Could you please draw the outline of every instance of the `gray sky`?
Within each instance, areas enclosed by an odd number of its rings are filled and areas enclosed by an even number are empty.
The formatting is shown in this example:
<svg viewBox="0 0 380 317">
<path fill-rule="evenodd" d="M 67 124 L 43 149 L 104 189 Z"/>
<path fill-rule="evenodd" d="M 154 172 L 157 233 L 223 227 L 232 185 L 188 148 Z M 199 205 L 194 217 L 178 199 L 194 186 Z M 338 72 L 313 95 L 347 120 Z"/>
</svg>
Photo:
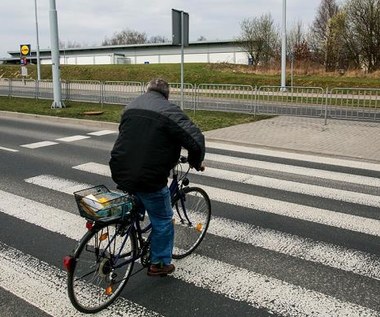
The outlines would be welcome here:
<svg viewBox="0 0 380 317">
<path fill-rule="evenodd" d="M 190 41 L 196 41 L 200 36 L 204 36 L 207 40 L 232 40 L 240 34 L 240 22 L 245 18 L 258 17 L 269 12 L 277 24 L 281 26 L 282 8 L 283 0 L 162 0 L 158 1 L 148 0 L 132 0 L 128 1 L 120 0 L 56 0 L 60 42 L 74 42 L 91 46 L 99 46 L 104 39 L 126 28 L 146 33 L 148 37 L 158 35 L 171 39 L 171 9 L 182 10 L 189 13 L 189 29 Z M 8 56 L 7 51 L 19 51 L 19 44 L 32 44 L 32 50 L 36 50 L 36 34 L 34 0 L 1 0 L 0 15 L 1 26 L 0 31 L 0 57 Z M 314 18 L 321 0 L 287 0 L 287 24 L 289 28 L 298 21 L 302 21 L 306 30 Z M 49 18 L 50 0 L 37 0 L 40 49 L 50 48 Z"/>
</svg>

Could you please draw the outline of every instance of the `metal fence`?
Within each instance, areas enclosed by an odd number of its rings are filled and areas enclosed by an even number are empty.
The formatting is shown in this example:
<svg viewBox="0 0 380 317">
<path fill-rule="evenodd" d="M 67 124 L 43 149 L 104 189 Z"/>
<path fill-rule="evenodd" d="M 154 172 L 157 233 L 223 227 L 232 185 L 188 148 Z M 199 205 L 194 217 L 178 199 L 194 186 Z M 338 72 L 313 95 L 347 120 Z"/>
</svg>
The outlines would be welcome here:
<svg viewBox="0 0 380 317">
<path fill-rule="evenodd" d="M 36 93 L 35 98 L 40 99 L 50 99 L 50 100 L 54 99 L 53 88 L 53 84 L 52 80 L 42 80 L 40 81 L 36 81 Z M 67 88 L 68 86 L 66 81 L 61 81 L 61 94 L 63 99 L 66 100 L 68 99 Z"/>
<path fill-rule="evenodd" d="M 195 95 L 194 84 L 184 83 L 183 86 L 183 103 L 182 107 L 185 109 L 195 109 Z M 169 83 L 170 89 L 170 93 L 169 97 L 170 101 L 178 105 L 181 105 L 181 84 L 179 83 Z"/>
<path fill-rule="evenodd" d="M 319 117 L 323 117 L 325 113 L 326 103 L 326 93 L 321 87 L 288 87 L 268 86 L 258 87 L 256 95 L 255 108 L 255 114 L 291 115 L 298 116 Z"/>
<path fill-rule="evenodd" d="M 374 121 L 380 121 L 380 89 L 364 89 L 342 88 L 333 88 L 329 94 L 329 100 L 328 117 L 344 119 Z"/>
<path fill-rule="evenodd" d="M 143 93 L 144 89 L 144 84 L 140 82 L 133 82 L 111 81 L 106 81 L 102 86 L 102 102 L 108 104 L 126 104 L 137 97 Z"/>
<path fill-rule="evenodd" d="M 220 84 L 201 84 L 196 87 L 195 94 L 195 109 L 202 110 L 230 111 L 235 112 L 252 113 L 254 97 L 255 96 L 253 87 L 248 85 Z"/>
<path fill-rule="evenodd" d="M 223 111 L 254 114 L 303 116 L 341 119 L 371 121 L 380 122 L 380 89 L 334 88 L 330 90 L 325 90 L 320 87 L 289 87 L 269 86 L 255 87 L 248 85 L 222 84 L 202 84 L 196 85 L 185 83 L 181 93 L 181 83 L 170 83 L 170 100 L 180 106 L 183 95 L 183 109 Z M 109 81 L 104 82 L 96 81 L 61 81 L 62 99 L 67 100 L 99 103 L 104 104 L 126 104 L 146 91 L 146 83 L 139 82 Z M 53 81 L 46 80 L 40 81 L 16 79 L 0 79 L 0 96 L 45 99 L 53 99 Z"/>
</svg>

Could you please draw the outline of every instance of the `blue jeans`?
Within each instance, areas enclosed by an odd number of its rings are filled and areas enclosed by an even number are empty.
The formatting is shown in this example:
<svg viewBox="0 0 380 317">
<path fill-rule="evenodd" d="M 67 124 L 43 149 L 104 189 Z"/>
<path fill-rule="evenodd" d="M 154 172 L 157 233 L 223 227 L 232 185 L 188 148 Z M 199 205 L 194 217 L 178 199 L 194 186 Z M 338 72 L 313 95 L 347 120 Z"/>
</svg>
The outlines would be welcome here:
<svg viewBox="0 0 380 317">
<path fill-rule="evenodd" d="M 151 264 L 157 264 L 162 263 L 163 265 L 167 265 L 171 263 L 174 237 L 174 229 L 172 220 L 173 212 L 171 205 L 170 193 L 168 187 L 166 186 L 160 190 L 151 193 L 137 192 L 136 196 L 140 199 L 148 213 L 152 225 L 151 240 Z"/>
</svg>

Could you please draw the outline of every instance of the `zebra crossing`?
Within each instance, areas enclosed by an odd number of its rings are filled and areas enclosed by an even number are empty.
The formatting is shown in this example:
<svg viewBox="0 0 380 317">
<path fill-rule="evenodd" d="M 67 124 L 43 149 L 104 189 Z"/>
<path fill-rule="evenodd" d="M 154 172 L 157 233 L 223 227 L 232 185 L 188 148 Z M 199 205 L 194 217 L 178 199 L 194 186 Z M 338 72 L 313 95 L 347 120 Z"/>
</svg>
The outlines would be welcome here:
<svg viewBox="0 0 380 317">
<path fill-rule="evenodd" d="M 177 269 L 173 276 L 174 280 L 224 298 L 231 305 L 236 302 L 241 302 L 255 309 L 264 310 L 267 315 L 284 316 L 380 316 L 380 303 L 378 296 L 380 289 L 380 218 L 378 211 L 380 204 L 380 164 L 320 157 L 209 142 L 206 158 L 207 169 L 204 174 L 192 172 L 190 176 L 191 185 L 204 188 L 212 200 L 213 216 L 206 239 L 196 253 L 176 263 Z M 81 316 L 71 306 L 67 298 L 64 271 L 20 250 L 0 242 L 0 286 L 52 316 Z M 84 233 L 84 221 L 77 213 L 62 209 L 53 204 L 43 203 L 0 189 L 0 197 L 7 197 L 0 205 L 0 213 L 16 218 L 44 230 L 58 234 L 72 240 L 79 240 Z M 54 192 L 66 199 L 74 192 L 97 184 L 51 173 L 34 175 L 24 179 L 26 185 L 47 193 Z M 170 314 L 164 314 L 156 307 L 148 307 L 122 297 L 118 302 L 98 316 L 177 316 L 178 307 Z M 305 284 L 296 280 L 296 276 L 282 279 L 286 274 L 295 275 L 294 268 L 288 266 L 295 262 L 299 268 L 306 263 L 309 268 L 298 274 L 305 275 L 313 271 L 326 270 L 324 278 L 337 274 L 345 279 L 335 285 L 332 280 L 327 287 L 321 287 L 322 281 L 311 283 L 312 279 L 318 280 L 318 276 L 309 277 Z M 109 180 L 110 173 L 107 164 L 84 159 L 81 164 L 69 166 L 80 175 L 93 175 Z M 358 281 L 367 285 L 366 300 L 362 300 L 362 294 L 352 294 L 352 290 L 347 291 L 347 298 L 343 298 L 344 286 Z M 253 260 L 265 262 L 279 255 L 284 261 L 284 268 L 275 274 L 273 268 L 256 265 Z M 319 232 L 309 236 L 297 228 L 286 230 L 286 225 L 293 222 L 302 227 L 313 228 L 317 231 L 328 232 L 327 237 L 317 238 Z M 374 241 L 376 250 L 362 248 L 351 242 L 362 237 Z M 247 253 L 247 263 L 242 263 L 240 248 L 245 250 L 258 251 L 259 255 Z M 60 138 L 60 142 L 75 142 L 86 138 Z M 331 238 L 342 234 L 343 238 L 337 243 Z M 352 235 L 351 240 L 343 244 L 344 238 Z M 64 246 L 69 250 L 73 246 Z"/>
</svg>

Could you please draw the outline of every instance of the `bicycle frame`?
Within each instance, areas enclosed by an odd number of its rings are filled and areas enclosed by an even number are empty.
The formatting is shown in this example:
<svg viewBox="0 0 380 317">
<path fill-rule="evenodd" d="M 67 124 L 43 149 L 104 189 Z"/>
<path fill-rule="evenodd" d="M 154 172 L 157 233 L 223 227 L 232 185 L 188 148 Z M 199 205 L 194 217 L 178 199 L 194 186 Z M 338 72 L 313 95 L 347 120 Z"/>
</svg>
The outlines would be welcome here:
<svg viewBox="0 0 380 317">
<path fill-rule="evenodd" d="M 145 241 L 143 234 L 147 233 L 152 227 L 151 223 L 141 229 L 141 215 L 139 211 L 139 207 L 135 206 L 132 212 L 131 223 L 119 223 L 120 227 L 116 230 L 125 230 L 124 235 L 125 236 L 117 252 L 117 254 L 112 256 L 112 261 L 115 268 L 119 268 L 127 264 L 135 261 L 145 255 L 146 249 L 150 242 L 150 235 Z M 169 187 L 169 189 L 172 202 L 179 196 L 186 220 L 190 222 L 187 215 L 185 205 L 185 195 L 182 191 L 182 187 L 187 185 L 188 181 L 186 177 L 190 169 L 189 167 L 184 173 L 180 180 L 178 175 L 179 173 L 175 166 L 172 170 L 172 180 Z M 115 265 L 121 258 L 129 256 L 131 254 L 121 254 L 132 230 L 136 233 L 136 242 L 137 254 L 120 263 Z M 104 258 L 106 253 L 110 251 L 112 245 L 115 241 L 117 234 L 115 234 L 108 242 L 105 248 L 103 248 L 102 254 L 96 254 L 98 259 Z M 96 228 L 98 224 L 91 221 L 90 220 L 88 229 Z M 177 213 L 181 221 L 184 222 L 184 218 L 177 209 Z M 180 163 L 185 163 L 186 161 L 181 157 Z M 95 249 L 99 249 L 99 245 L 95 245 Z M 95 250 L 95 254 L 99 252 Z M 114 222 L 108 223 L 113 224 Z"/>
</svg>

